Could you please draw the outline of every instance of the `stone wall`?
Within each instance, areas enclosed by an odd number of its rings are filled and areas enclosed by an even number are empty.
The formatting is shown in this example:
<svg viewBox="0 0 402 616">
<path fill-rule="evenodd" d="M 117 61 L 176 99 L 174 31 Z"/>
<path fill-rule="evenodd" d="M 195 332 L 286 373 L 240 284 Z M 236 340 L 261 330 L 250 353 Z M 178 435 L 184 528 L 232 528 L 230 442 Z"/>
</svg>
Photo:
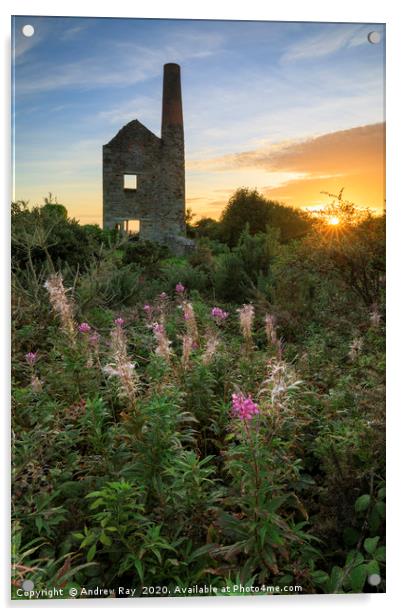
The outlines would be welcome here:
<svg viewBox="0 0 402 616">
<path fill-rule="evenodd" d="M 185 181 L 184 136 L 181 101 L 180 66 L 168 63 L 164 68 L 162 127 L 162 138 L 158 137 L 137 120 L 132 121 L 122 128 L 110 142 L 103 146 L 103 226 L 110 229 L 129 220 L 140 220 L 140 238 L 168 244 L 174 251 L 175 236 L 185 236 Z M 124 188 L 124 174 L 137 175 L 137 189 L 133 190 Z M 184 250 L 182 244 L 177 242 L 177 252 Z"/>
</svg>

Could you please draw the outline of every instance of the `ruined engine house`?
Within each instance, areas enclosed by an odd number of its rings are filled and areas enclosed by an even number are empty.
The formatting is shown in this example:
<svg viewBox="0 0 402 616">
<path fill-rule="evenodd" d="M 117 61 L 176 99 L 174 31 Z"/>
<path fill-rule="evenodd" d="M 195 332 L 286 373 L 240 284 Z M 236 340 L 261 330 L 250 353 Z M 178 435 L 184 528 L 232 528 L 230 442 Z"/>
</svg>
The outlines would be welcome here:
<svg viewBox="0 0 402 616">
<path fill-rule="evenodd" d="M 140 239 L 153 241 L 166 244 L 176 252 L 182 252 L 191 241 L 185 239 L 185 181 L 184 136 L 181 88 L 180 65 L 170 63 L 164 65 L 161 137 L 158 137 L 136 119 L 124 126 L 109 143 L 103 146 L 103 228 L 117 228 L 123 231 L 129 231 L 129 221 L 138 221 Z"/>
</svg>

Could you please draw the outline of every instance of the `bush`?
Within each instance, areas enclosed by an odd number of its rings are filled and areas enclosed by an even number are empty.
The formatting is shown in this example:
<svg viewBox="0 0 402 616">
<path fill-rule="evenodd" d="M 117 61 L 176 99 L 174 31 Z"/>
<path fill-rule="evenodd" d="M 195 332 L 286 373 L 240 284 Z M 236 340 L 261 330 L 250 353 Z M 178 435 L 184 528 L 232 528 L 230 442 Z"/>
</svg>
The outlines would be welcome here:
<svg viewBox="0 0 402 616">
<path fill-rule="evenodd" d="M 29 211 L 25 202 L 17 202 L 12 205 L 12 265 L 15 270 L 29 268 L 38 274 L 46 264 L 49 271 L 62 268 L 67 265 L 76 270 L 78 267 L 82 270 L 86 268 L 94 255 L 99 255 L 103 244 L 107 237 L 102 230 L 94 225 L 87 225 L 81 226 L 76 220 L 67 218 L 66 210 L 64 206 L 54 203 L 47 203 L 42 207 L 36 207 Z"/>
<path fill-rule="evenodd" d="M 240 188 L 232 195 L 221 216 L 220 222 L 221 226 L 221 238 L 231 246 L 235 246 L 238 242 L 242 232 L 247 224 L 250 234 L 263 233 L 269 228 L 274 227 L 280 229 L 280 239 L 284 242 L 305 235 L 310 228 L 311 223 L 307 216 L 302 212 L 274 201 L 268 200 L 255 190 L 251 190 L 247 188 Z"/>
<path fill-rule="evenodd" d="M 122 258 L 123 264 L 127 265 L 133 263 L 142 267 L 148 274 L 158 274 L 160 271 L 160 267 L 161 261 L 169 257 L 170 253 L 168 247 L 149 241 L 133 240 L 124 244 L 124 250 Z"/>
</svg>

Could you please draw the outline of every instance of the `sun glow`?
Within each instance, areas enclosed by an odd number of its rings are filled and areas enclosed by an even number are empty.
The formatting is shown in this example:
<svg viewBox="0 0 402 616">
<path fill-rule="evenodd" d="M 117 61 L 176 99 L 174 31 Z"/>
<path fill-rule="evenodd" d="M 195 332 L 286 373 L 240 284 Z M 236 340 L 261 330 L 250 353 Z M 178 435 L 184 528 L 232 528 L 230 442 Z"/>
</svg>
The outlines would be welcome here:
<svg viewBox="0 0 402 616">
<path fill-rule="evenodd" d="M 336 216 L 331 216 L 328 221 L 328 224 L 335 226 L 339 224 L 340 223 L 340 219 Z"/>
</svg>

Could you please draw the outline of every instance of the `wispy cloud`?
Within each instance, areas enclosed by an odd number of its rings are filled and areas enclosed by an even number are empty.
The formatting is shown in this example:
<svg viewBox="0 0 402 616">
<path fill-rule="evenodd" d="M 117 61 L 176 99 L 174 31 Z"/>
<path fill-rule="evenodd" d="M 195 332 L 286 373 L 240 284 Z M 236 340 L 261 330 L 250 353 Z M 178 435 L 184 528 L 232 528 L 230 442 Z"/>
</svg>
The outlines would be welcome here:
<svg viewBox="0 0 402 616">
<path fill-rule="evenodd" d="M 30 18 L 23 22 L 15 20 L 13 22 L 13 59 L 15 63 L 20 65 L 30 58 L 28 52 L 41 45 L 45 41 L 49 31 L 49 25 L 43 20 L 39 18 Z M 33 36 L 27 37 L 22 34 L 22 29 L 23 25 L 32 25 L 35 29 Z"/>
<path fill-rule="evenodd" d="M 280 60 L 284 63 L 320 58 L 331 54 L 343 48 L 354 47 L 365 44 L 368 44 L 367 35 L 370 30 L 366 25 L 356 24 L 358 25 L 338 25 L 312 36 L 304 38 L 290 45 Z"/>
<path fill-rule="evenodd" d="M 242 168 L 261 168 L 269 171 L 292 172 L 321 175 L 342 174 L 349 173 L 361 167 L 376 166 L 384 154 L 384 124 L 379 124 L 363 126 L 321 135 L 313 138 L 282 142 L 258 149 L 225 155 L 220 157 L 202 160 L 193 160 L 188 163 L 189 169 L 201 171 L 224 171 Z"/>
<path fill-rule="evenodd" d="M 160 120 L 160 98 L 157 100 L 149 96 L 137 96 L 130 99 L 121 104 L 112 106 L 108 109 L 100 111 L 97 115 L 95 119 L 113 125 L 117 125 L 124 124 L 134 119 L 138 119 L 145 124 L 156 121 L 156 117 Z"/>
<path fill-rule="evenodd" d="M 106 42 L 103 51 L 81 57 L 73 62 L 61 62 L 55 66 L 54 61 L 49 62 L 40 61 L 30 63 L 28 71 L 23 66 L 19 72 L 17 86 L 19 95 L 75 87 L 73 88 L 88 90 L 92 88 L 108 86 L 128 86 L 154 78 L 160 74 L 162 65 L 166 62 L 183 62 L 207 57 L 217 52 L 224 37 L 214 35 L 202 37 L 187 35 L 171 36 L 162 44 L 156 47 L 127 42 L 112 41 Z M 77 34 L 78 26 L 70 31 Z"/>
<path fill-rule="evenodd" d="M 84 32 L 88 29 L 88 24 L 82 24 L 67 28 L 66 28 L 64 32 L 60 35 L 61 40 L 65 41 L 69 41 L 74 39 L 79 35 Z"/>
</svg>

